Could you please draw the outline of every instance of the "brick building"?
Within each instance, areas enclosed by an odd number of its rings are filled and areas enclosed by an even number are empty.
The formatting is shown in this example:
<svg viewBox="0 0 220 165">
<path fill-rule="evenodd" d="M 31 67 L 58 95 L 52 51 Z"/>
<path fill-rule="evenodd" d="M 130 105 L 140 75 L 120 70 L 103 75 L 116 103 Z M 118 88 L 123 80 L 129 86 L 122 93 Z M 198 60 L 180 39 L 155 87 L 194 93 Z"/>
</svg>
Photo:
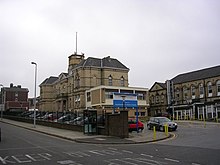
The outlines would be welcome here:
<svg viewBox="0 0 220 165">
<path fill-rule="evenodd" d="M 15 86 L 14 87 L 12 83 L 11 82 L 10 87 L 3 87 L 1 90 L 1 102 L 3 102 L 4 106 L 3 110 L 4 109 L 6 111 L 20 111 L 27 110 L 29 108 L 28 99 L 28 94 L 29 90 L 27 88 L 23 88 L 19 85 Z M 3 94 L 3 98 L 2 96 Z"/>
</svg>

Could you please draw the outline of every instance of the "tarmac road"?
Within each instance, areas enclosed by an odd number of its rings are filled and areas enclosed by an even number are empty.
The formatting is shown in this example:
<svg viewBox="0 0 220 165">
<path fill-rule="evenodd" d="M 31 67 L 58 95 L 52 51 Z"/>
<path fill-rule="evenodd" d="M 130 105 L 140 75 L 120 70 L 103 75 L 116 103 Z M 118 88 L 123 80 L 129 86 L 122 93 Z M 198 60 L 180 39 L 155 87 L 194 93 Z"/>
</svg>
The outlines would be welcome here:
<svg viewBox="0 0 220 165">
<path fill-rule="evenodd" d="M 29 130 L 4 123 L 0 123 L 3 133 L 2 141 L 0 144 L 0 164 L 56 164 L 79 165 L 101 164 L 102 165 L 125 165 L 129 164 L 134 165 L 144 165 L 148 164 L 152 165 L 165 164 L 172 164 L 183 165 L 188 164 L 192 165 L 219 164 L 220 160 L 219 155 L 220 151 L 219 146 L 219 141 L 214 142 L 217 147 L 207 143 L 213 143 L 213 140 L 216 140 L 215 135 L 220 135 L 215 133 L 219 131 L 219 127 L 208 126 L 204 129 L 202 125 L 195 125 L 179 124 L 178 132 L 174 132 L 178 135 L 174 138 L 162 141 L 151 143 L 125 144 L 115 145 L 117 144 L 101 144 L 79 143 L 39 133 L 38 132 Z M 205 146 L 201 144 L 205 142 Z"/>
</svg>

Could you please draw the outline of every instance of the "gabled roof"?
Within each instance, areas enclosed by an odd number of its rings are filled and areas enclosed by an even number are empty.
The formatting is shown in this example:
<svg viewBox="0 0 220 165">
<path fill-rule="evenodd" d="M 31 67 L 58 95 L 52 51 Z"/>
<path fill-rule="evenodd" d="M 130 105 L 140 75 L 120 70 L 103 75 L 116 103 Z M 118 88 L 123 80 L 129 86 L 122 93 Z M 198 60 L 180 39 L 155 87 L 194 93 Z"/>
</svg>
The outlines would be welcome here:
<svg viewBox="0 0 220 165">
<path fill-rule="evenodd" d="M 102 59 L 90 57 L 81 61 L 76 67 L 76 68 L 83 67 L 93 67 L 108 68 L 116 68 L 120 69 L 129 70 L 128 68 L 119 61 L 116 59 L 110 58 L 109 56 L 107 57 L 106 57 Z"/>
<path fill-rule="evenodd" d="M 48 85 L 53 84 L 57 79 L 58 81 L 58 77 L 50 76 L 50 77 L 45 79 L 40 85 L 40 86 L 43 85 Z"/>
<path fill-rule="evenodd" d="M 174 84 L 182 83 L 187 82 L 198 80 L 205 79 L 209 78 L 214 77 L 220 76 L 220 65 L 218 66 L 212 67 L 199 70 L 191 72 L 185 73 L 178 75 L 172 79 L 170 80 L 174 82 Z"/>
<path fill-rule="evenodd" d="M 68 74 L 69 73 L 66 73 L 62 72 L 58 77 L 59 81 L 60 80 L 67 78 Z"/>
<path fill-rule="evenodd" d="M 149 91 L 152 91 L 157 84 L 162 88 L 160 89 L 166 89 L 167 87 L 166 88 L 166 83 L 156 82 L 152 85 L 152 86 Z"/>
</svg>

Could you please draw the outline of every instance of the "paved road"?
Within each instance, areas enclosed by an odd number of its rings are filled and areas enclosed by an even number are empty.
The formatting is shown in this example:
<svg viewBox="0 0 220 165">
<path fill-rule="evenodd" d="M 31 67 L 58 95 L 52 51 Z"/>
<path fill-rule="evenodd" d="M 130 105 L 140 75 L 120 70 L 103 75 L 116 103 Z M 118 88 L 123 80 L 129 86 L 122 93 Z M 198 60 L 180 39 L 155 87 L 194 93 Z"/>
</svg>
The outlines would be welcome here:
<svg viewBox="0 0 220 165">
<path fill-rule="evenodd" d="M 53 164 L 76 165 L 98 164 L 105 165 L 147 165 L 170 164 L 183 165 L 187 164 L 192 165 L 219 164 L 220 160 L 219 154 L 220 152 L 219 142 L 215 142 L 211 145 L 206 143 L 212 143 L 215 139 L 216 131 L 219 138 L 220 128 L 208 127 L 204 128 L 200 126 L 180 126 L 177 132 L 176 131 L 177 136 L 175 139 L 149 144 L 125 145 L 105 145 L 83 144 L 52 137 L 7 124 L 2 123 L 0 124 L 3 134 L 2 141 L 0 144 L 0 164 Z M 205 146 L 201 144 L 205 143 Z"/>
</svg>

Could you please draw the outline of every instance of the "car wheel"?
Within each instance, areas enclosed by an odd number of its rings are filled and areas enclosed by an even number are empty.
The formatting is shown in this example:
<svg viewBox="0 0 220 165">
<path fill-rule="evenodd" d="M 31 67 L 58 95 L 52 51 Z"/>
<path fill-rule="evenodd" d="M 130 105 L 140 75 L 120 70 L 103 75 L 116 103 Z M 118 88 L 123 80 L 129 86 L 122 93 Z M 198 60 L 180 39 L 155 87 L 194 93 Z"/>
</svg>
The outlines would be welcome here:
<svg viewBox="0 0 220 165">
<path fill-rule="evenodd" d="M 151 126 L 149 125 L 147 125 L 148 130 L 151 130 Z"/>
<path fill-rule="evenodd" d="M 162 126 L 160 126 L 159 129 L 162 133 L 164 131 L 164 127 Z"/>
</svg>

